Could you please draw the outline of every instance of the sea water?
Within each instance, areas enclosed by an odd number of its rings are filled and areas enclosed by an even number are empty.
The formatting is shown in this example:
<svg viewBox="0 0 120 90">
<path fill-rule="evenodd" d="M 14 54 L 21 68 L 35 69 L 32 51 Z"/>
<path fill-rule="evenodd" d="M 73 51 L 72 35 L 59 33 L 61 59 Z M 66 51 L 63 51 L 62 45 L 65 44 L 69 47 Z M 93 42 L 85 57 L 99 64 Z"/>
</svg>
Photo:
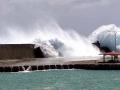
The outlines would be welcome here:
<svg viewBox="0 0 120 90">
<path fill-rule="evenodd" d="M 112 70 L 110 71 L 104 70 L 106 71 L 97 70 L 99 71 L 95 70 L 51 70 L 47 71 L 42 71 L 28 72 L 8 73 L 1 73 L 0 76 L 0 90 L 119 90 L 120 88 L 120 71 L 116 71 Z"/>
</svg>

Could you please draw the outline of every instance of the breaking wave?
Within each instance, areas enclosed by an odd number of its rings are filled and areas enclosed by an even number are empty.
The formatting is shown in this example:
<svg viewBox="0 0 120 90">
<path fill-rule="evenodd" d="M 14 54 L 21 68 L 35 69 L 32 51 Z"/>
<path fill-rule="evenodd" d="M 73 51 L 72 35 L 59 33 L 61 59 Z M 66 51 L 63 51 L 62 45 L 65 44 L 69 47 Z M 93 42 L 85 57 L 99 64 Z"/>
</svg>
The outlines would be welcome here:
<svg viewBox="0 0 120 90">
<path fill-rule="evenodd" d="M 98 56 L 99 52 L 100 53 L 98 49 L 93 46 L 89 39 L 85 37 L 80 35 L 76 32 L 73 30 L 63 30 L 58 24 L 54 23 L 54 24 L 51 25 L 51 24 L 48 25 L 43 28 L 41 29 L 43 30 L 38 30 L 39 35 L 38 39 L 35 40 L 36 46 L 40 46 L 46 57 L 47 56 L 54 56 L 69 57 L 73 57 L 90 56 Z"/>
<path fill-rule="evenodd" d="M 89 37 L 92 43 L 93 42 L 99 41 L 101 46 L 105 47 L 103 46 L 107 47 L 112 51 L 120 51 L 120 28 L 113 24 L 109 24 L 111 25 L 104 25 L 95 30 Z"/>
<path fill-rule="evenodd" d="M 14 44 L 19 43 L 17 44 L 26 43 L 31 43 L 35 44 L 36 47 L 41 47 L 41 49 L 46 57 L 52 57 L 50 56 L 57 57 L 83 57 L 90 56 L 95 57 L 93 56 L 98 56 L 100 52 L 98 48 L 94 46 L 93 45 L 94 42 L 99 41 L 101 45 L 101 46 L 105 46 L 111 49 L 111 50 L 115 50 L 115 39 L 116 41 L 116 47 L 117 51 L 120 51 L 120 28 L 113 24 L 109 25 L 105 25 L 100 27 L 90 34 L 89 37 L 86 37 L 77 33 L 75 30 L 65 30 L 60 27 L 57 23 L 52 23 L 54 22 L 50 23 L 49 23 L 43 26 L 38 25 L 34 28 L 33 32 L 29 33 L 25 33 L 24 30 L 20 30 L 17 28 L 7 28 L 9 32 L 10 33 L 6 36 L 8 37 L 1 37 L 0 39 L 0 43 L 4 43 L 6 44 L 10 43 Z M 116 38 L 115 36 L 116 34 Z"/>
</svg>

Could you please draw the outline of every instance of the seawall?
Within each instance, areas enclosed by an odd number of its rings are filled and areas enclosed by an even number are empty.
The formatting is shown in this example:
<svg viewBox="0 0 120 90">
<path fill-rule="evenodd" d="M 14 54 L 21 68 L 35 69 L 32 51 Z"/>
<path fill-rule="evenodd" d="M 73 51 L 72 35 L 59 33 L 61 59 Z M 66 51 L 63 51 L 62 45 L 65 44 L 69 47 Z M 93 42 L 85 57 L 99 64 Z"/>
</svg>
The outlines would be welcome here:
<svg viewBox="0 0 120 90">
<path fill-rule="evenodd" d="M 11 72 L 28 71 L 42 70 L 55 69 L 79 69 L 96 70 L 120 70 L 120 63 L 101 63 L 100 64 L 101 60 L 93 60 L 92 58 L 86 57 L 90 60 L 84 60 L 80 58 L 45 58 L 44 54 L 42 52 L 40 47 L 35 48 L 35 45 L 33 44 L 0 44 L 0 72 Z"/>
<path fill-rule="evenodd" d="M 4 62 L 5 61 L 1 61 L 0 64 L 0 72 L 12 72 L 27 71 L 31 71 L 42 70 L 57 69 L 79 69 L 94 70 L 120 70 L 120 63 L 98 63 L 100 62 L 95 60 L 83 61 L 63 61 L 62 59 L 58 61 L 58 60 L 56 61 L 51 58 L 51 60 L 38 58 L 37 59 L 33 58 L 34 59 L 26 59 L 24 60 L 23 58 L 23 61 L 19 60 L 13 60 L 12 62 L 12 60 Z"/>
<path fill-rule="evenodd" d="M 35 48 L 35 45 L 33 44 L 0 44 L 0 60 L 4 60 L 2 59 L 6 60 L 9 59 L 10 60 L 15 59 L 30 58 L 44 58 L 44 55 L 41 50 L 40 47 Z"/>
<path fill-rule="evenodd" d="M 30 67 L 30 68 L 31 69 L 27 70 L 26 71 L 30 71 L 42 70 L 57 69 L 79 69 L 94 70 L 120 70 L 120 64 L 64 64 L 62 65 L 59 64 L 55 65 L 31 65 L 27 66 L 29 65 L 21 66 L 10 66 L 0 67 L 0 72 L 16 72 L 25 71 L 24 68 L 26 69 Z"/>
</svg>

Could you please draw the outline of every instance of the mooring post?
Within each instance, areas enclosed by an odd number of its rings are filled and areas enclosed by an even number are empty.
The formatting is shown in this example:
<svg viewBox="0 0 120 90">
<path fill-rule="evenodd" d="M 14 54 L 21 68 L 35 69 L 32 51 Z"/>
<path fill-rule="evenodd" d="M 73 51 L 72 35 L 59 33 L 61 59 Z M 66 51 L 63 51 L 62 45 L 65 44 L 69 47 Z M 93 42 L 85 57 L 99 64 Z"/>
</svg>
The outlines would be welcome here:
<svg viewBox="0 0 120 90">
<path fill-rule="evenodd" d="M 105 62 L 105 55 L 103 55 L 103 62 Z"/>
</svg>

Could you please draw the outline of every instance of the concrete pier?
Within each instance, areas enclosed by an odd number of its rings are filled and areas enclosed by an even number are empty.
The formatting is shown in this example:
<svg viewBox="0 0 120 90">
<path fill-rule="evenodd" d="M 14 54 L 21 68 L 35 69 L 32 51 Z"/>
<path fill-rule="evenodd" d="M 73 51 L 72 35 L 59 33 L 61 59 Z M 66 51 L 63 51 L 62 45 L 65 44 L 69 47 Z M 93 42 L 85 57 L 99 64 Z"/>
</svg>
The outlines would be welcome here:
<svg viewBox="0 0 120 90">
<path fill-rule="evenodd" d="M 63 61 L 62 59 L 60 60 L 59 58 L 59 62 L 57 59 L 53 60 L 45 59 L 38 58 L 38 59 L 33 58 L 33 59 L 16 60 L 0 61 L 0 72 L 12 72 L 27 71 L 45 70 L 54 69 L 79 69 L 94 70 L 120 70 L 120 63 L 100 63 L 100 61 L 96 60 L 98 61 L 93 60 L 85 61 Z"/>
<path fill-rule="evenodd" d="M 57 69 L 79 69 L 96 70 L 120 70 L 120 63 L 115 63 L 117 62 L 112 63 L 108 63 L 104 62 L 104 63 L 99 63 L 104 61 L 100 60 L 100 58 L 96 57 L 89 57 L 71 58 L 45 58 L 44 54 L 42 52 L 40 47 L 35 48 L 34 46 L 36 46 L 33 44 L 0 44 L 0 72 L 11 72 L 28 71 L 42 70 Z"/>
</svg>

